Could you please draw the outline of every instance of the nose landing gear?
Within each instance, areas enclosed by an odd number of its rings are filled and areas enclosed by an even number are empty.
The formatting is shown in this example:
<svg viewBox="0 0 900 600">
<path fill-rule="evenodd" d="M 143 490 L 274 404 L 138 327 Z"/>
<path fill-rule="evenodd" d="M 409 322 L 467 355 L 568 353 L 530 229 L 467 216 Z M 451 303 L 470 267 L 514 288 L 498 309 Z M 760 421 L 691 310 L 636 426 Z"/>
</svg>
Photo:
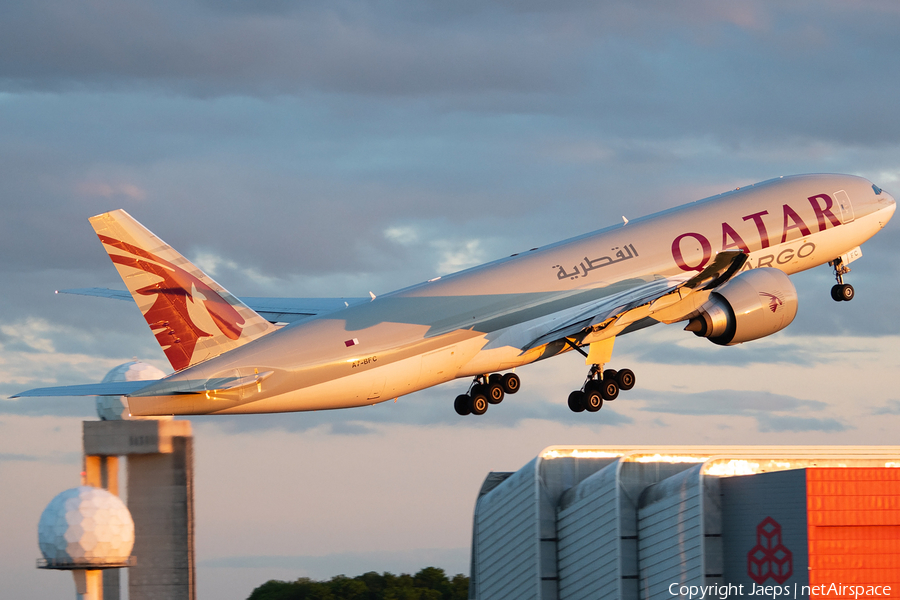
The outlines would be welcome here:
<svg viewBox="0 0 900 600">
<path fill-rule="evenodd" d="M 828 263 L 833 269 L 837 284 L 831 288 L 831 296 L 834 301 L 849 301 L 853 299 L 855 295 L 854 288 L 849 284 L 845 284 L 843 280 L 843 276 L 850 272 L 850 268 L 845 265 L 840 257 Z"/>
<path fill-rule="evenodd" d="M 502 402 L 506 394 L 514 394 L 518 392 L 521 386 L 520 378 L 514 373 L 509 373 L 502 375 L 497 373 L 489 375 L 482 375 L 475 377 L 469 389 L 468 393 L 457 396 L 454 402 L 454 409 L 461 417 L 470 414 L 481 415 L 486 412 L 489 404 L 498 404 Z"/>
</svg>

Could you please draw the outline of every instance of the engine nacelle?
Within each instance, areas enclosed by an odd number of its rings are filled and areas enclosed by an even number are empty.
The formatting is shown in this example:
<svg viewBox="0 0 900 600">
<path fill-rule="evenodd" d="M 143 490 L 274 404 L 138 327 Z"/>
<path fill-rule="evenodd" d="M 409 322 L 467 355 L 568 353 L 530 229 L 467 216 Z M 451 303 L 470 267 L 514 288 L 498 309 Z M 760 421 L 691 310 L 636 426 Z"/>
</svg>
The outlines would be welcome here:
<svg viewBox="0 0 900 600">
<path fill-rule="evenodd" d="M 796 289 L 786 274 L 775 268 L 758 268 L 741 273 L 711 293 L 709 299 L 700 309 L 700 314 L 691 318 L 685 329 L 720 345 L 732 345 L 768 336 L 788 326 L 796 316 L 798 304 Z"/>
</svg>

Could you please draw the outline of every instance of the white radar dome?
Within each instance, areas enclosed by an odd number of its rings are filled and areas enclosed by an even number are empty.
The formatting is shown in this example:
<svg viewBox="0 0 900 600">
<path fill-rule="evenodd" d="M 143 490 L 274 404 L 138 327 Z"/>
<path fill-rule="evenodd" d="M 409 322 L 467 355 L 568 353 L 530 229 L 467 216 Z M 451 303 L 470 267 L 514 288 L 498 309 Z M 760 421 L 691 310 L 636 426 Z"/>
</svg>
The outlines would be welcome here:
<svg viewBox="0 0 900 600">
<path fill-rule="evenodd" d="M 146 381 L 160 379 L 165 376 L 164 372 L 151 365 L 138 361 L 132 361 L 113 368 L 103 379 L 102 383 L 129 381 Z M 129 420 L 129 412 L 125 398 L 121 396 L 97 396 L 96 401 L 96 407 L 98 415 L 101 420 Z"/>
<path fill-rule="evenodd" d="M 118 497 L 103 489 L 87 486 L 83 486 L 64 491 L 52 499 L 41 515 L 38 527 L 39 547 L 49 567 L 75 567 L 89 565 L 121 566 L 128 562 L 134 542 L 134 523 L 126 506 Z"/>
</svg>

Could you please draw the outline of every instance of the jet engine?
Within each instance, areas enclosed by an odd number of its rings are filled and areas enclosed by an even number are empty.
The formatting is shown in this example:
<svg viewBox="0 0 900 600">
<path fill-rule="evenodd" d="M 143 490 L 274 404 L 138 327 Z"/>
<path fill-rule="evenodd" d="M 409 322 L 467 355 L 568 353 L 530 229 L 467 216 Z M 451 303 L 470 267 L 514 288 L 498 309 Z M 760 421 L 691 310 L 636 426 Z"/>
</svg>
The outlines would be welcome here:
<svg viewBox="0 0 900 600">
<path fill-rule="evenodd" d="M 691 318 L 684 330 L 694 332 L 696 336 L 706 337 L 717 345 L 733 345 L 767 336 L 787 327 L 796 316 L 798 304 L 796 289 L 786 274 L 776 268 L 758 268 L 741 273 L 711 293 L 708 301 L 701 306 L 697 315 Z"/>
</svg>

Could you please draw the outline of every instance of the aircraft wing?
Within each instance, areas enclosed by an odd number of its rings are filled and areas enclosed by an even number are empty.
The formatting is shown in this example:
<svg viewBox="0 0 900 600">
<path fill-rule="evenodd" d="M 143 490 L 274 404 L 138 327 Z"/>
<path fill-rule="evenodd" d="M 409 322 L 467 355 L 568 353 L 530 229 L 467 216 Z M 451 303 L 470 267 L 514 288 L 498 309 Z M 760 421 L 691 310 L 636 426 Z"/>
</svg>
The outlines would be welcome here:
<svg viewBox="0 0 900 600">
<path fill-rule="evenodd" d="M 705 269 L 692 277 L 687 276 L 663 278 L 638 284 L 623 291 L 571 309 L 562 321 L 554 324 L 552 328 L 539 336 L 525 347 L 524 351 L 555 341 L 572 338 L 574 343 L 583 344 L 591 341 L 591 334 L 598 334 L 616 325 L 616 335 L 630 326 L 640 328 L 658 322 L 673 322 L 684 317 L 696 306 L 706 300 L 708 294 L 695 294 L 699 292 L 707 292 L 726 282 L 738 272 L 746 261 L 747 255 L 740 251 L 720 252 Z M 694 296 L 692 303 L 688 298 Z"/>
<path fill-rule="evenodd" d="M 290 323 L 315 316 L 332 312 L 360 303 L 370 301 L 370 298 L 279 298 L 257 297 L 245 297 L 239 299 L 247 306 L 271 323 Z M 57 291 L 60 293 L 101 297 L 132 302 L 132 296 L 128 291 L 103 288 L 78 288 Z"/>
</svg>

